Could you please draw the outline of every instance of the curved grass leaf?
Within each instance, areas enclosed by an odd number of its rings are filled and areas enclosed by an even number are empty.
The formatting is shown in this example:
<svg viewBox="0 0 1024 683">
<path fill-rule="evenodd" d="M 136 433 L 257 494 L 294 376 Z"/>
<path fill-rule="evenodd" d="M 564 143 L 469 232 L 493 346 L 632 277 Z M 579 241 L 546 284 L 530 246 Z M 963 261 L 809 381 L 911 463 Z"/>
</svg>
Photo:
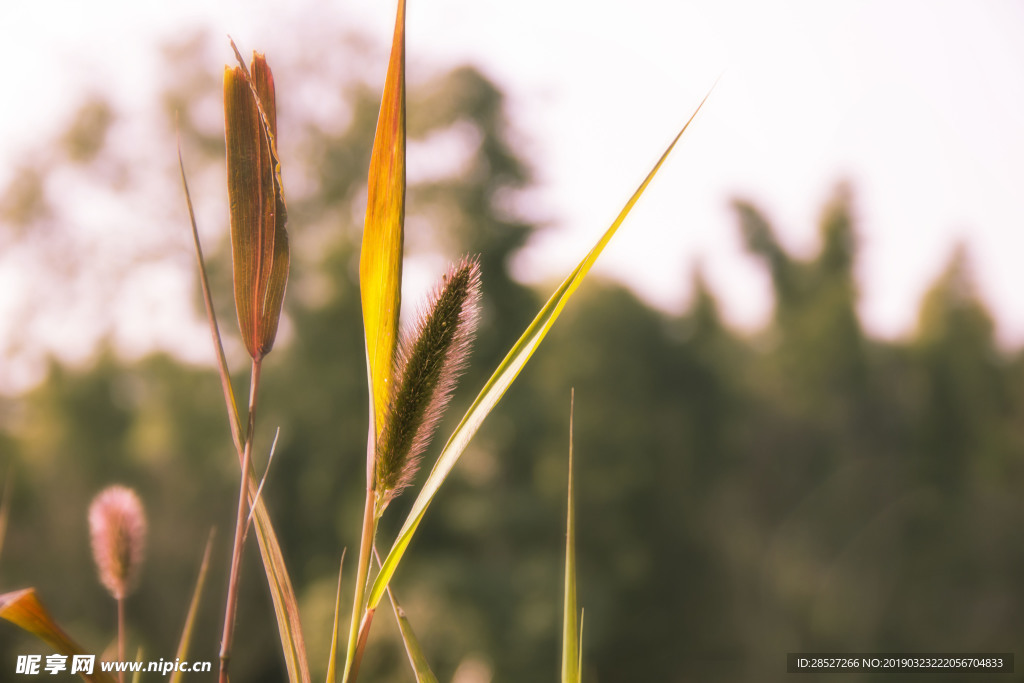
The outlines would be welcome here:
<svg viewBox="0 0 1024 683">
<path fill-rule="evenodd" d="M 371 589 L 367 608 L 376 607 L 407 548 L 433 498 L 479 427 L 518 375 L 557 319 L 568 300 L 579 286 L 599 256 L 648 186 L 707 99 L 707 95 L 661 156 L 652 169 L 596 244 L 556 290 L 486 383 L 447 442 L 412 507 Z"/>
<path fill-rule="evenodd" d="M 0 617 L 10 622 L 41 639 L 60 653 L 69 656 L 88 654 L 59 627 L 38 599 L 34 588 L 28 588 L 0 595 Z M 114 683 L 114 678 L 103 672 L 96 666 L 93 674 L 81 674 L 82 678 L 93 683 Z"/>
<path fill-rule="evenodd" d="M 393 42 L 369 168 L 367 205 L 360 259 L 360 289 L 363 314 L 373 421 L 375 425 L 373 439 L 382 429 L 385 410 L 390 393 L 393 360 L 398 332 L 401 292 L 406 180 L 405 175 L 406 120 L 405 91 L 405 0 L 399 0 Z"/>
</svg>

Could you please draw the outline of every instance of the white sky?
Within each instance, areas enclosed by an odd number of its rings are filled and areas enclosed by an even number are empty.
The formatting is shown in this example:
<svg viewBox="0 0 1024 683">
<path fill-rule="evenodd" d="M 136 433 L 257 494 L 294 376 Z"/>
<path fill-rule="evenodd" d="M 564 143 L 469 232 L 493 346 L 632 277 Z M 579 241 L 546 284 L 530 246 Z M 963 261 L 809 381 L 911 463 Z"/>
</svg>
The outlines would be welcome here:
<svg viewBox="0 0 1024 683">
<path fill-rule="evenodd" d="M 568 270 L 609 222 L 716 78 L 719 85 L 682 144 L 599 264 L 599 270 L 625 279 L 649 300 L 677 311 L 687 300 L 691 266 L 699 260 L 733 323 L 751 328 L 764 320 L 770 306 L 764 274 L 744 255 L 728 200 L 737 195 L 753 199 L 781 231 L 784 243 L 802 255 L 814 252 L 818 213 L 839 179 L 852 181 L 862 240 L 860 267 L 863 318 L 872 332 L 894 337 L 909 331 L 922 291 L 940 271 L 956 241 L 968 242 L 983 295 L 996 313 L 1003 342 L 1024 344 L 1024 60 L 1024 3 L 1009 0 L 960 2 L 933 0 L 762 2 L 755 0 L 659 1 L 520 0 L 514 3 L 473 0 L 409 0 L 408 27 L 409 73 L 471 61 L 506 89 L 521 149 L 539 173 L 529 214 L 553 226 L 517 266 L 532 279 L 553 278 Z M 285 15 L 331 11 L 384 42 L 390 38 L 395 2 L 374 0 L 301 1 L 289 3 L 115 0 L 7 2 L 0 25 L 0 58 L 5 67 L 4 106 L 0 108 L 0 182 L 10 168 L 10 161 L 65 120 L 79 93 L 102 78 L 143 96 L 158 42 L 199 23 L 272 56 Z"/>
</svg>

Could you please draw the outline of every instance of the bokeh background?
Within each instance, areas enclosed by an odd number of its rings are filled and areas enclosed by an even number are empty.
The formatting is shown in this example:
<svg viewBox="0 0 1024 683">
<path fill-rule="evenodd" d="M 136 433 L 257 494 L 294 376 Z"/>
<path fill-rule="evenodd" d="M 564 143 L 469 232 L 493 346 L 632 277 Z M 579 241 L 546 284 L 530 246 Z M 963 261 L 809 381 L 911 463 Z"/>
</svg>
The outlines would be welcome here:
<svg viewBox="0 0 1024 683">
<path fill-rule="evenodd" d="M 394 584 L 440 678 L 462 682 L 548 680 L 558 673 L 569 393 L 575 387 L 580 602 L 585 606 L 584 672 L 589 681 L 781 681 L 791 651 L 1014 651 L 1024 636 L 1024 354 L 1023 184 L 1024 12 L 1017 3 L 591 3 L 484 4 L 442 0 L 409 7 L 409 164 L 406 307 L 411 311 L 448 262 L 467 252 L 481 254 L 484 273 L 483 327 L 446 433 L 560 278 L 594 241 L 716 78 L 715 92 L 659 178 L 538 354 L 479 433 L 430 511 Z M 368 159 L 394 10 L 390 3 L 178 3 L 174 9 L 138 3 L 19 3 L 5 9 L 0 58 L 8 65 L 0 134 L 0 463 L 12 510 L 0 560 L 0 590 L 35 585 L 55 616 L 90 650 L 102 652 L 114 633 L 114 609 L 91 568 L 85 518 L 90 497 L 112 481 L 136 487 L 150 512 L 151 538 L 143 582 L 128 606 L 132 641 L 154 659 L 172 656 L 208 530 L 219 529 L 195 658 L 216 659 L 238 471 L 201 311 L 175 149 L 179 131 L 224 330 L 233 338 L 220 82 L 230 32 L 243 50 L 264 50 L 275 73 L 293 262 L 282 334 L 265 367 L 260 454 L 282 429 L 266 496 L 297 587 L 314 665 L 325 665 L 338 558 L 358 542 L 366 413 L 365 378 L 356 276 Z M 270 604 L 254 547 L 244 569 L 235 674 L 239 681 L 280 681 L 284 676 Z M 392 622 L 380 616 L 364 672 L 366 680 L 411 680 Z M 16 655 L 39 648 L 6 623 L 0 626 L 0 679 L 13 674 Z M 395 502 L 381 534 L 385 546 L 412 499 Z M 232 366 L 244 371 L 244 350 L 231 338 Z"/>
</svg>

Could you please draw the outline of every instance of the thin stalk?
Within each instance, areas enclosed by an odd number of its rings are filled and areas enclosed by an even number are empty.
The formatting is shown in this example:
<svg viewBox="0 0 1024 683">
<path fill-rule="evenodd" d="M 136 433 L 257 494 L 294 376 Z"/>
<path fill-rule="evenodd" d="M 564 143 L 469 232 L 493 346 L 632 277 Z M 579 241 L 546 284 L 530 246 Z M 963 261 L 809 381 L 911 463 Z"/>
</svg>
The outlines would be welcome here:
<svg viewBox="0 0 1024 683">
<path fill-rule="evenodd" d="M 367 609 L 364 613 L 362 621 L 360 625 L 354 660 L 351 672 L 351 683 L 356 680 L 369 634 L 371 624 L 375 613 L 375 609 Z"/>
<path fill-rule="evenodd" d="M 231 386 L 226 357 L 221 339 L 208 279 L 195 216 L 184 168 L 179 137 L 178 146 L 179 168 L 189 214 L 202 292 L 214 348 L 217 353 L 217 362 L 229 420 L 233 442 L 240 460 L 242 459 L 243 445 L 241 439 L 241 429 L 234 392 Z"/>
<path fill-rule="evenodd" d="M 244 544 L 249 502 L 249 479 L 251 455 L 254 431 L 256 399 L 261 369 L 261 360 L 253 359 L 248 412 L 248 422 L 242 457 L 241 477 L 230 573 L 229 578 L 223 633 L 220 652 L 220 668 L 219 679 L 220 683 L 228 683 L 228 667 L 233 639 L 237 604 L 242 552 Z"/>
<path fill-rule="evenodd" d="M 124 596 L 117 598 L 118 630 L 118 656 L 120 663 L 125 661 L 126 646 Z M 124 683 L 124 670 L 119 671 L 119 679 L 120 683 Z"/>
<path fill-rule="evenodd" d="M 375 492 L 370 484 L 367 489 L 359 556 L 353 602 L 353 609 L 349 635 L 345 671 L 343 677 L 344 683 L 355 683 L 368 631 L 369 622 L 372 618 L 372 612 L 364 615 L 363 606 L 373 548 L 377 519 L 375 513 Z M 365 627 L 367 633 L 363 632 Z"/>
</svg>

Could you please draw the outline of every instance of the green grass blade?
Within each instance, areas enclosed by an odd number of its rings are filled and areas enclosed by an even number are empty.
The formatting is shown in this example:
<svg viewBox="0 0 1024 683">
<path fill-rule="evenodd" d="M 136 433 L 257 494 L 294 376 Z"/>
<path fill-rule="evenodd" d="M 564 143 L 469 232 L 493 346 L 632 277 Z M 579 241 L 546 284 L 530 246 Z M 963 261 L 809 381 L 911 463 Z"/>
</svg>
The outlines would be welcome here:
<svg viewBox="0 0 1024 683">
<path fill-rule="evenodd" d="M 579 648 L 579 653 L 577 667 L 578 679 L 582 681 L 582 672 L 583 650 L 582 646 L 583 638 L 584 618 L 585 614 L 583 609 L 580 610 L 579 634 L 578 638 Z"/>
<path fill-rule="evenodd" d="M 371 589 L 368 604 L 370 608 L 376 607 L 407 548 L 433 498 L 477 430 L 525 365 L 559 316 L 567 301 L 579 286 L 599 256 L 661 167 L 706 100 L 707 96 L 673 140 L 613 222 L 590 251 L 556 290 L 489 379 L 447 442 L 411 509 Z"/>
<path fill-rule="evenodd" d="M 580 666 L 581 648 L 577 620 L 575 541 L 575 524 L 573 478 L 573 414 L 574 392 L 570 408 L 570 428 L 566 534 L 564 593 L 563 628 L 563 644 L 561 678 L 562 683 L 580 683 Z"/>
<path fill-rule="evenodd" d="M 199 574 L 196 582 L 177 651 L 176 658 L 183 661 L 187 659 L 194 624 L 207 574 L 214 535 L 214 531 L 211 529 L 200 566 Z M 179 670 L 172 673 L 168 683 L 180 683 L 184 674 Z"/>
<path fill-rule="evenodd" d="M 329 656 L 326 678 L 326 683 L 334 683 L 337 679 L 337 657 L 341 607 L 342 576 L 345 556 L 345 551 L 343 550 L 339 566 L 338 580 L 331 646 Z"/>
<path fill-rule="evenodd" d="M 141 670 L 134 672 L 132 679 L 132 683 L 140 683 L 141 679 Z M 143 661 L 144 650 L 140 647 L 137 651 L 135 661 L 139 662 Z"/>
<path fill-rule="evenodd" d="M 417 683 L 437 683 L 437 679 L 429 665 L 409 620 L 390 587 L 388 587 L 387 591 L 400 631 L 410 664 L 416 677 Z M 374 554 L 379 566 L 380 558 L 374 547 Z"/>
<path fill-rule="evenodd" d="M 404 611 L 398 603 L 390 589 L 388 589 L 389 596 L 400 630 L 409 660 L 418 683 L 438 683 L 438 680 L 430 668 L 418 640 Z"/>
</svg>

